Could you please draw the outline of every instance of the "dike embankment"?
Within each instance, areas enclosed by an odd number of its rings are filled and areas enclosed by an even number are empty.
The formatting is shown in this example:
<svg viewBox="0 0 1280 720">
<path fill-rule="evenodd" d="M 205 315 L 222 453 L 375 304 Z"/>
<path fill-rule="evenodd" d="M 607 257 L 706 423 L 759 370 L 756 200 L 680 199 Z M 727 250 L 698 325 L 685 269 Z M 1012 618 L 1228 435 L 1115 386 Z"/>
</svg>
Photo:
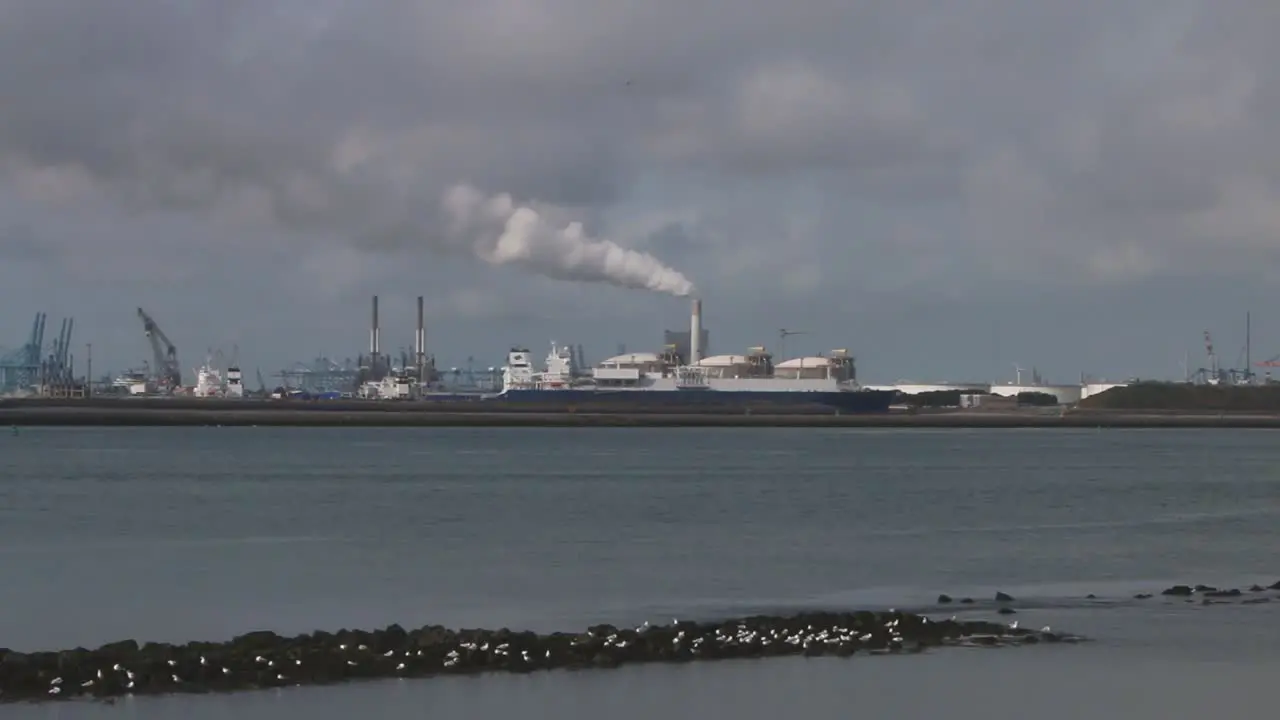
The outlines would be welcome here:
<svg viewBox="0 0 1280 720">
<path fill-rule="evenodd" d="M 927 410 L 843 415 L 827 408 L 805 407 L 782 410 L 775 408 L 710 409 L 706 408 L 644 410 L 604 404 L 578 408 L 507 404 L 485 401 L 414 402 L 163 399 L 0 400 L 0 426 L 149 426 L 442 427 L 854 427 L 877 428 L 1280 428 L 1280 412 L 1254 412 L 1032 408 L 989 410 Z"/>
</svg>

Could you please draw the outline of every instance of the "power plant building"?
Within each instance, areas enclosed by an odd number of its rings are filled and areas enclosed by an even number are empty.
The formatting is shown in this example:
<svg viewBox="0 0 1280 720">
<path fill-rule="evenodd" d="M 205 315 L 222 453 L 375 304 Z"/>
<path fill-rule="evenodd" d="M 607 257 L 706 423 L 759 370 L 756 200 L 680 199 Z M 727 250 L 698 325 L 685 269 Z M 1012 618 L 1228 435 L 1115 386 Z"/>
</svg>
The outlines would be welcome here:
<svg viewBox="0 0 1280 720">
<path fill-rule="evenodd" d="M 664 346 L 673 346 L 678 354 L 689 363 L 697 362 L 692 356 L 691 339 L 692 335 L 691 330 L 676 331 L 666 330 L 664 334 Z M 699 353 L 704 358 L 709 356 L 709 346 L 708 342 L 709 332 L 704 326 L 699 333 Z"/>
</svg>

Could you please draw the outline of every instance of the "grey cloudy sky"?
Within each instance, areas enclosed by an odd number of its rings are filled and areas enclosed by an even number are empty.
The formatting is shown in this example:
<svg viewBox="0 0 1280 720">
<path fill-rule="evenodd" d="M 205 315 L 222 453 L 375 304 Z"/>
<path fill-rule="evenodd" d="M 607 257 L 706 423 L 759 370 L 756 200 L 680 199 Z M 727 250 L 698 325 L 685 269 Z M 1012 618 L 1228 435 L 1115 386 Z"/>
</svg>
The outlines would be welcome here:
<svg viewBox="0 0 1280 720">
<path fill-rule="evenodd" d="M 789 353 L 851 346 L 867 379 L 1003 379 L 1016 361 L 1066 381 L 1080 375 L 1176 375 L 1186 350 L 1199 365 L 1200 332 L 1213 329 L 1228 363 L 1243 343 L 1243 311 L 1255 310 L 1255 356 L 1280 353 L 1280 320 L 1271 318 L 1280 263 L 1279 45 L 1280 5 L 1271 0 L 947 0 L 740 2 L 717 0 L 130 0 L 5 0 L 0 3 L 0 346 L 18 346 L 37 310 L 77 317 L 79 343 L 94 342 L 95 361 L 118 370 L 148 355 L 135 307 L 147 307 L 178 345 L 185 367 L 197 365 L 206 348 L 239 346 L 242 363 L 268 371 L 313 355 L 353 356 L 367 347 L 368 297 L 382 295 L 384 349 L 412 345 L 413 297 L 427 296 L 429 342 L 443 364 L 497 364 L 510 343 L 581 342 L 596 359 L 617 348 L 653 349 L 663 327 L 686 326 L 685 278 L 704 296 L 714 351 L 775 344 L 779 326 L 811 332 L 788 340 Z"/>
</svg>

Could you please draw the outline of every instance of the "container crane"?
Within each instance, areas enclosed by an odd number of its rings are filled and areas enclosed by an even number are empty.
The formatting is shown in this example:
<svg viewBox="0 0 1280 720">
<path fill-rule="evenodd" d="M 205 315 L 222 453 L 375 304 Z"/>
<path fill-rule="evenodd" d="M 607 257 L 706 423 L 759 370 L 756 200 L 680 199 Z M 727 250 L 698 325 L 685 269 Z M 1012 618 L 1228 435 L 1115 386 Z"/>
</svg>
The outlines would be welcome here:
<svg viewBox="0 0 1280 720">
<path fill-rule="evenodd" d="M 786 361 L 786 338 L 793 335 L 797 335 L 808 334 L 808 331 L 800 330 L 789 330 L 784 328 L 779 330 L 780 348 L 779 346 L 778 362 Z"/>
<path fill-rule="evenodd" d="M 158 325 L 142 308 L 138 308 L 137 313 L 144 326 L 144 332 L 150 343 L 153 351 L 155 380 L 159 386 L 164 387 L 171 391 L 180 387 L 182 375 L 178 360 L 176 347 L 163 332 Z"/>
</svg>

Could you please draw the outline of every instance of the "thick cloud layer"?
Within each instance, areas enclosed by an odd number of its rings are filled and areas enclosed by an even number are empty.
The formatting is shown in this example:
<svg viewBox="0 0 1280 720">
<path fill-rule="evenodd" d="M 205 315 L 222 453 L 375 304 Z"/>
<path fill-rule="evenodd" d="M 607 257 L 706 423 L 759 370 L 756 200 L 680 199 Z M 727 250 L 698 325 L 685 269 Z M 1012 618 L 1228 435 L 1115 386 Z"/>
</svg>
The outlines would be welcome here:
<svg viewBox="0 0 1280 720">
<path fill-rule="evenodd" d="M 344 234 L 367 246 L 401 246 L 430 241 L 433 208 L 446 188 L 460 182 L 537 201 L 583 207 L 619 201 L 639 175 L 686 174 L 717 184 L 749 178 L 818 185 L 829 198 L 877 204 L 895 215 L 838 241 L 892 244 L 898 233 L 926 232 L 938 245 L 1006 255 L 997 265 L 1066 261 L 1093 274 L 1112 276 L 1153 271 L 1178 260 L 1274 248 L 1277 157 L 1266 131 L 1277 106 L 1269 39 L 1280 24 L 1274 4 L 1258 0 L 1021 3 L 1009 0 L 964 4 L 919 0 L 861 7 L 819 0 L 728 13 L 711 1 L 594 3 L 580 0 L 379 3 L 199 0 L 86 3 L 75 0 L 11 0 L 0 7 L 0 147 L 7 172 L 30 174 L 59 167 L 134 208 L 229 204 L 294 229 Z M 827 208 L 831 230 L 854 208 Z"/>
<path fill-rule="evenodd" d="M 104 207 L 130 216 L 192 214 L 252 233 L 260 246 L 329 253 L 343 244 L 360 253 L 464 248 L 486 261 L 514 260 L 551 277 L 586 277 L 680 295 L 695 277 L 701 292 L 759 297 L 759 282 L 790 298 L 853 283 L 866 290 L 929 286 L 960 293 L 977 281 L 1010 277 L 1072 286 L 1197 273 L 1270 279 L 1280 254 L 1280 148 L 1272 137 L 1280 111 L 1275 65 L 1280 6 L 1267 0 L 988 0 L 966 3 L 925 0 L 856 4 L 826 0 L 734 6 L 708 0 L 510 0 L 359 2 L 352 0 L 214 0 L 106 2 L 6 0 L 0 10 L 0 181 L 15 198 L 44 207 Z M 464 243 L 453 230 L 449 190 L 460 185 L 509 200 L 511 216 Z M 129 251 L 154 250 L 155 238 L 106 235 L 101 242 Z M 23 257 L 70 253 L 70 246 L 35 248 L 26 240 Z M 646 244 L 625 227 L 664 229 Z M 511 252 L 513 236 L 541 239 Z M 616 245 L 589 245 L 595 236 L 615 237 Z M 550 225 L 526 228 L 532 212 Z"/>
</svg>

